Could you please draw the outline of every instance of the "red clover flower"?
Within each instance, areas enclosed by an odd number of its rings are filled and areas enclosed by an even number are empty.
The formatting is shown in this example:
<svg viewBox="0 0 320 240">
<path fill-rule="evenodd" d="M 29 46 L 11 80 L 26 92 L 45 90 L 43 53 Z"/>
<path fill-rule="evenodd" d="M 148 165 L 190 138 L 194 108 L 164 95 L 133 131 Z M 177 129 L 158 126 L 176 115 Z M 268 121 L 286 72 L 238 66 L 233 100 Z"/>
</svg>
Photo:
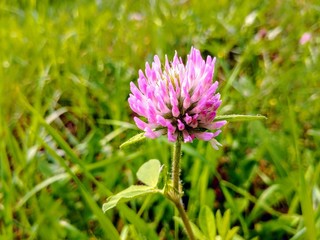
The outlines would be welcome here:
<svg viewBox="0 0 320 240">
<path fill-rule="evenodd" d="M 212 82 L 215 64 L 215 58 L 208 56 L 205 62 L 199 50 L 192 47 L 190 53 L 187 57 L 186 65 L 184 65 L 182 59 L 178 56 L 176 51 L 172 62 L 169 62 L 166 55 L 164 68 L 162 68 L 158 55 L 154 55 L 154 61 L 151 66 L 146 62 L 145 74 L 139 70 L 138 87 L 132 82 L 130 84 L 131 93 L 128 100 L 130 106 L 133 111 L 143 119 L 134 116 L 134 120 L 138 128 L 145 131 L 145 136 L 151 138 L 156 138 L 162 135 L 167 135 L 169 142 L 175 142 L 180 135 L 185 142 L 192 142 L 195 138 L 211 142 L 212 145 L 216 150 L 219 144 L 214 138 L 221 132 L 220 128 L 227 123 L 224 121 L 214 121 L 217 110 L 221 104 L 220 94 L 216 92 L 218 85 L 218 81 Z"/>
</svg>

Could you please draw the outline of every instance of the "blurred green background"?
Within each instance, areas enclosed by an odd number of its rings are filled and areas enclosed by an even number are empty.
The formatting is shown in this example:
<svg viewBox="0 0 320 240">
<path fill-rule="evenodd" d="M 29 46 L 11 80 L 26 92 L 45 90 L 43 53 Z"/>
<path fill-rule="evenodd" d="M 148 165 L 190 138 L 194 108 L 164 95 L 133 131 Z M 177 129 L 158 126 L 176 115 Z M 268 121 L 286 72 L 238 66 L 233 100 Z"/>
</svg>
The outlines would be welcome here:
<svg viewBox="0 0 320 240">
<path fill-rule="evenodd" d="M 225 127 L 218 140 L 224 145 L 218 152 L 205 142 L 186 144 L 183 149 L 182 176 L 185 192 L 184 202 L 191 220 L 198 225 L 200 207 L 207 205 L 213 212 L 231 210 L 230 225 L 240 227 L 237 235 L 247 239 L 319 239 L 320 217 L 320 117 L 320 6 L 318 0 L 222 1 L 189 0 L 109 1 L 2 0 L 0 4 L 0 210 L 0 239 L 118 239 L 174 239 L 174 210 L 171 204 L 161 196 L 154 196 L 147 199 L 136 199 L 103 215 L 101 207 L 107 197 L 137 182 L 135 174 L 141 164 L 151 158 L 158 158 L 165 166 L 170 166 L 171 145 L 163 138 L 148 141 L 136 148 L 120 150 L 119 145 L 139 131 L 133 124 L 132 114 L 127 102 L 130 81 L 136 81 L 140 69 L 157 54 L 163 60 L 166 53 L 171 58 L 176 50 L 184 60 L 192 45 L 200 49 L 204 57 L 210 55 L 217 57 L 215 77 L 220 83 L 219 91 L 223 100 L 219 114 L 263 114 L 269 118 L 265 121 L 230 123 Z M 179 239 L 186 238 L 180 228 Z"/>
</svg>

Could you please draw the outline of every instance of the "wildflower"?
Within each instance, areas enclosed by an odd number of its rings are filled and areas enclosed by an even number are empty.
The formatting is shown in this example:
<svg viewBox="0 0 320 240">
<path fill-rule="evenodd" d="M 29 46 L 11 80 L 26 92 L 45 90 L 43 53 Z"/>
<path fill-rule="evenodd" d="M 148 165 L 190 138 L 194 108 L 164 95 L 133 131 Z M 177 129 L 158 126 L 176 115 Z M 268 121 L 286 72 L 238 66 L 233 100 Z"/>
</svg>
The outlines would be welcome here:
<svg viewBox="0 0 320 240">
<path fill-rule="evenodd" d="M 303 45 L 310 41 L 312 37 L 311 33 L 307 32 L 305 32 L 301 37 L 299 41 L 300 45 Z"/>
<path fill-rule="evenodd" d="M 218 81 L 212 82 L 214 72 L 215 59 L 208 55 L 206 62 L 201 56 L 200 51 L 192 47 L 190 53 L 187 57 L 186 65 L 176 53 L 171 63 L 166 56 L 163 69 L 161 63 L 157 55 L 154 56 L 154 61 L 151 66 L 146 62 L 145 74 L 140 69 L 138 80 L 138 87 L 132 81 L 130 84 L 131 93 L 128 100 L 131 109 L 143 119 L 134 116 L 134 120 L 138 128 L 145 131 L 145 136 L 151 138 L 156 138 L 162 135 L 167 135 L 169 141 L 175 142 L 179 136 L 186 142 L 192 142 L 195 138 L 211 142 L 212 146 L 217 149 L 219 144 L 215 138 L 221 132 L 220 128 L 227 123 L 224 121 L 214 121 L 217 110 L 221 104 L 220 94 L 216 92 L 218 85 Z"/>
</svg>

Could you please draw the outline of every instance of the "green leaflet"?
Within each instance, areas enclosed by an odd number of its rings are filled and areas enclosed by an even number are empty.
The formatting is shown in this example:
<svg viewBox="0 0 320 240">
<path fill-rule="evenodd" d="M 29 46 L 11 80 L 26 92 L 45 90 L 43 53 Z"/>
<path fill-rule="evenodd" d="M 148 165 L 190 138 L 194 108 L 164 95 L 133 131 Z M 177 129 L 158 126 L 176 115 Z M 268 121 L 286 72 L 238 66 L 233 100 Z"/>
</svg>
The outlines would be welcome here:
<svg viewBox="0 0 320 240">
<path fill-rule="evenodd" d="M 123 149 L 135 144 L 137 144 L 144 140 L 145 140 L 146 136 L 145 138 L 144 133 L 140 133 L 138 134 L 137 134 L 126 141 L 120 145 L 120 149 Z"/>
<path fill-rule="evenodd" d="M 140 181 L 147 185 L 151 187 L 156 187 L 159 179 L 159 177 L 161 170 L 161 165 L 159 160 L 153 159 L 152 159 L 142 165 L 139 169 L 137 173 L 137 176 Z"/>
<path fill-rule="evenodd" d="M 230 209 L 227 209 L 223 216 L 220 211 L 219 209 L 216 213 L 216 218 L 217 228 L 219 235 L 223 238 L 221 239 L 225 239 L 225 238 L 230 228 Z"/>
<path fill-rule="evenodd" d="M 222 115 L 216 116 L 214 120 L 216 121 L 227 120 L 229 122 L 247 121 L 260 120 L 264 120 L 268 118 L 262 115 L 247 115 L 233 114 L 231 115 Z"/>
<path fill-rule="evenodd" d="M 203 232 L 207 237 L 207 238 L 211 240 L 215 240 L 216 236 L 216 228 L 214 216 L 212 212 L 208 206 L 203 206 L 200 211 L 199 219 L 199 223 L 200 227 Z"/>
<path fill-rule="evenodd" d="M 120 192 L 119 193 L 108 198 L 106 203 L 103 204 L 102 208 L 104 212 L 108 211 L 109 209 L 114 208 L 117 204 L 122 202 L 126 202 L 140 196 L 142 196 L 155 193 L 160 192 L 160 190 L 153 187 L 141 185 L 133 185 L 128 188 Z"/>
<path fill-rule="evenodd" d="M 128 201 L 137 197 L 143 196 L 156 193 L 161 193 L 162 191 L 156 188 L 161 170 L 161 165 L 159 161 L 160 160 L 152 159 L 142 165 L 138 170 L 137 175 L 138 179 L 146 185 L 133 185 L 126 189 L 108 198 L 106 203 L 104 203 L 102 208 L 104 212 L 105 212 L 114 207 L 119 203 Z"/>
</svg>

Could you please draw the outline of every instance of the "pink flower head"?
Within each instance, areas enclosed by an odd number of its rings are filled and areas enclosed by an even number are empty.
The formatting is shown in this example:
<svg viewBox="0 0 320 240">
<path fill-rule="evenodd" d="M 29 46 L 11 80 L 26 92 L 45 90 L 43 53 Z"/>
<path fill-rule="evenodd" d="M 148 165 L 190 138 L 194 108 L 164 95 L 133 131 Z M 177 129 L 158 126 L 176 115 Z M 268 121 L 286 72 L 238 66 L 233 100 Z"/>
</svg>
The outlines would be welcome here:
<svg viewBox="0 0 320 240">
<path fill-rule="evenodd" d="M 208 56 L 205 62 L 199 50 L 192 47 L 190 53 L 187 57 L 187 62 L 185 65 L 180 57 L 175 53 L 173 60 L 169 62 L 166 55 L 166 60 L 162 68 L 158 55 L 154 55 L 154 61 L 151 66 L 147 62 L 145 72 L 139 71 L 138 87 L 132 82 L 130 83 L 131 93 L 128 100 L 131 109 L 142 118 L 134 117 L 134 121 L 138 127 L 145 132 L 145 136 L 151 138 L 155 138 L 163 135 L 167 135 L 169 141 L 174 142 L 181 136 L 185 142 L 191 142 L 196 138 L 211 142 L 212 146 L 216 149 L 219 144 L 214 138 L 221 132 L 220 128 L 227 123 L 224 121 L 214 121 L 217 110 L 221 104 L 220 94 L 215 92 L 218 87 L 218 82 L 211 83 L 214 74 L 215 58 Z"/>
<path fill-rule="evenodd" d="M 305 32 L 301 37 L 299 41 L 300 45 L 303 45 L 310 41 L 312 37 L 311 33 L 307 32 Z"/>
</svg>

